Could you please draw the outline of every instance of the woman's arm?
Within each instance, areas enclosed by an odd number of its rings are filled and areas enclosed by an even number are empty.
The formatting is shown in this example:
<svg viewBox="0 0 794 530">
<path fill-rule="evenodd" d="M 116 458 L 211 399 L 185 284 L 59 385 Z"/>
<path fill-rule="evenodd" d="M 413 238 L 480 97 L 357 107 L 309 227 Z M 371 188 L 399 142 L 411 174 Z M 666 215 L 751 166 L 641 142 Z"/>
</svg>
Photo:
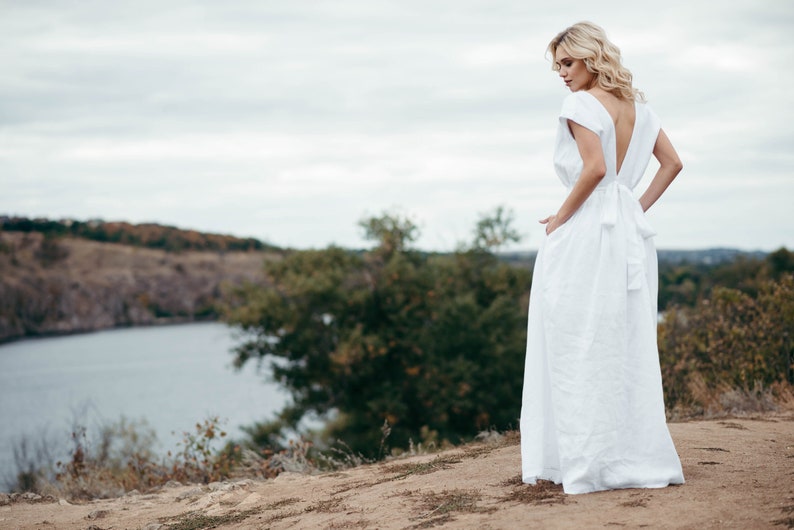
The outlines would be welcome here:
<svg viewBox="0 0 794 530">
<path fill-rule="evenodd" d="M 583 167 L 580 177 L 556 214 L 543 219 L 540 223 L 546 224 L 546 235 L 550 234 L 571 217 L 591 194 L 607 172 L 600 139 L 596 133 L 575 122 L 568 120 L 569 126 L 574 137 L 581 157 L 583 161 Z"/>
<path fill-rule="evenodd" d="M 644 192 L 640 199 L 640 203 L 643 211 L 647 211 L 659 198 L 682 169 L 683 165 L 678 155 L 669 139 L 661 129 L 654 147 L 653 154 L 660 164 L 660 167 L 649 185 L 648 189 Z"/>
</svg>

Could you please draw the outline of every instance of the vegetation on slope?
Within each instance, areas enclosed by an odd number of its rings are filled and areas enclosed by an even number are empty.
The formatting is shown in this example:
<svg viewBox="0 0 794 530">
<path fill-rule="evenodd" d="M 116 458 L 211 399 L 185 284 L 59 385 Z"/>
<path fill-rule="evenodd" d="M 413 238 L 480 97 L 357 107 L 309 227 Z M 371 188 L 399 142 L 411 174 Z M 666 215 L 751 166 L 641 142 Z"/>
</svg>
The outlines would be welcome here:
<svg viewBox="0 0 794 530">
<path fill-rule="evenodd" d="M 56 238 L 36 232 L 0 232 L 0 342 L 27 336 L 97 330 L 118 326 L 148 325 L 160 323 L 217 318 L 216 307 L 222 298 L 224 286 L 238 284 L 244 280 L 253 281 L 260 277 L 261 264 L 266 259 L 278 259 L 280 253 L 253 251 L 184 251 L 176 253 L 163 250 L 104 243 L 68 237 Z"/>
<path fill-rule="evenodd" d="M 124 222 L 107 222 L 100 220 L 81 221 L 68 219 L 62 220 L 52 220 L 41 218 L 12 217 L 0 215 L 0 231 L 28 233 L 32 232 L 41 233 L 49 239 L 64 237 L 81 238 L 101 242 L 117 243 L 132 246 L 159 249 L 174 252 L 189 250 L 206 251 L 249 251 L 276 250 L 276 248 L 254 238 L 241 238 L 233 236 L 207 233 L 151 223 L 135 224 Z"/>
</svg>

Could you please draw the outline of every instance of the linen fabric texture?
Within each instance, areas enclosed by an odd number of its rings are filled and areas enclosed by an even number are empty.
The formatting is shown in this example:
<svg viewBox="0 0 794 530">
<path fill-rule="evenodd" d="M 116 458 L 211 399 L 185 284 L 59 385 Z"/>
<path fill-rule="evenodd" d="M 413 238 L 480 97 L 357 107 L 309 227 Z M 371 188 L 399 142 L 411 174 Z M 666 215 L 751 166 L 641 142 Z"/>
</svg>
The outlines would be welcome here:
<svg viewBox="0 0 794 530">
<path fill-rule="evenodd" d="M 647 104 L 635 102 L 636 117 L 632 135 L 621 169 L 617 171 L 615 126 L 609 113 L 596 97 L 582 90 L 566 97 L 559 119 L 554 159 L 555 172 L 570 191 L 581 174 L 583 162 L 568 124 L 569 119 L 599 135 L 606 165 L 605 177 L 572 217 L 544 239 L 537 255 L 529 304 L 528 335 L 520 425 L 523 482 L 533 484 L 539 479 L 562 483 L 565 493 L 574 494 L 620 488 L 653 488 L 684 483 L 681 465 L 666 424 L 656 335 L 658 282 L 657 255 L 652 239 L 655 234 L 632 191 L 642 179 L 660 131 L 660 120 Z"/>
</svg>

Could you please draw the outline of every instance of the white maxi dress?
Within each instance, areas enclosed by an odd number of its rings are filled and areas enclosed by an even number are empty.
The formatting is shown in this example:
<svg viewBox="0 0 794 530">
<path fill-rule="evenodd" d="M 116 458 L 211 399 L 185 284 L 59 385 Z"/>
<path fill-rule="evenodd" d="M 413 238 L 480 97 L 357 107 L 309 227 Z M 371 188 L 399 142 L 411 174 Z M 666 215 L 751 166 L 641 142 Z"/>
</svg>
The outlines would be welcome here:
<svg viewBox="0 0 794 530">
<path fill-rule="evenodd" d="M 610 114 L 593 95 L 581 90 L 566 97 L 560 116 L 554 159 L 555 169 L 562 183 L 570 190 L 579 178 L 583 163 L 566 120 L 572 120 L 599 135 L 606 164 L 606 176 L 573 216 L 544 240 L 537 255 L 529 304 L 528 337 L 520 426 L 523 482 L 533 484 L 539 479 L 562 483 L 565 493 L 576 494 L 616 488 L 655 488 L 684 482 L 681 465 L 666 424 L 661 377 L 656 338 L 658 277 L 656 251 L 651 238 L 655 234 L 632 191 L 644 174 L 660 130 L 659 119 L 645 103 L 636 103 L 635 127 L 619 174 L 616 170 L 616 131 Z"/>
</svg>

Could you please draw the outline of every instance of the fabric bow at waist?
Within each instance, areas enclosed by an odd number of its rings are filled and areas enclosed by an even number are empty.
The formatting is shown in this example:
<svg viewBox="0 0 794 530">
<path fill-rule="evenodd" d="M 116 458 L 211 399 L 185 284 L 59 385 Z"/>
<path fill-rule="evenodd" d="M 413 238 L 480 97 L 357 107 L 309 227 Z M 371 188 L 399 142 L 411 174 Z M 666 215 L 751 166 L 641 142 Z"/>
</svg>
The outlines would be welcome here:
<svg viewBox="0 0 794 530">
<path fill-rule="evenodd" d="M 604 189 L 605 195 L 601 215 L 601 223 L 603 227 L 613 228 L 616 224 L 619 210 L 625 222 L 627 279 L 627 290 L 639 290 L 646 282 L 645 274 L 646 266 L 646 253 L 644 240 L 655 235 L 655 231 L 649 224 L 639 203 L 635 198 L 630 188 L 615 181 L 606 185 Z"/>
</svg>

